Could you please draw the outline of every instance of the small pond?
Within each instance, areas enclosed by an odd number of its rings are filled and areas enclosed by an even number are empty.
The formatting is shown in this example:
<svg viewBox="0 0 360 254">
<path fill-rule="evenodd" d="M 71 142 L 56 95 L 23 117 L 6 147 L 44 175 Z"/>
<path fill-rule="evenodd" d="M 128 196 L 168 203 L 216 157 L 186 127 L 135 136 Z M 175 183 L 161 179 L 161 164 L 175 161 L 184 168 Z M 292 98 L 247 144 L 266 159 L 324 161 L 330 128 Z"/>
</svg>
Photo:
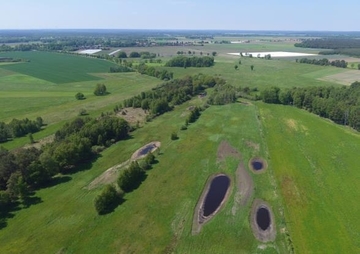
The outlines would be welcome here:
<svg viewBox="0 0 360 254">
<path fill-rule="evenodd" d="M 230 179 L 228 176 L 224 175 L 220 175 L 215 177 L 212 181 L 204 201 L 203 212 L 203 216 L 207 217 L 215 212 L 221 204 L 225 197 L 228 189 L 230 185 Z"/>
<path fill-rule="evenodd" d="M 252 161 L 251 163 L 254 170 L 259 170 L 263 169 L 264 166 L 262 162 L 260 161 Z"/>
<path fill-rule="evenodd" d="M 256 215 L 256 223 L 258 224 L 259 228 L 265 231 L 267 229 L 268 229 L 271 223 L 270 213 L 268 209 L 264 207 L 261 207 L 257 210 Z"/>
<path fill-rule="evenodd" d="M 154 144 L 150 144 L 144 148 L 140 151 L 139 152 L 139 156 L 147 155 L 152 149 L 156 147 L 156 145 Z"/>
</svg>

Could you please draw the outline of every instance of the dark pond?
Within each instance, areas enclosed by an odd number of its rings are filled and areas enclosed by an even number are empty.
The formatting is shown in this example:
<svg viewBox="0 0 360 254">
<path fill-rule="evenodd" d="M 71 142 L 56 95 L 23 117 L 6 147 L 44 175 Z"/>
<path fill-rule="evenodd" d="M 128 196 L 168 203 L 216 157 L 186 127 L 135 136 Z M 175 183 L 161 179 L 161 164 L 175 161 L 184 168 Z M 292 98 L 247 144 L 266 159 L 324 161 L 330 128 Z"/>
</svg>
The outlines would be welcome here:
<svg viewBox="0 0 360 254">
<path fill-rule="evenodd" d="M 261 207 L 261 208 L 257 210 L 256 217 L 256 221 L 258 225 L 262 230 L 266 230 L 270 225 L 271 220 L 270 217 L 270 213 L 268 209 Z"/>
<path fill-rule="evenodd" d="M 230 178 L 225 175 L 220 175 L 215 177 L 212 181 L 208 192 L 205 198 L 205 202 L 203 212 L 203 214 L 205 217 L 210 215 L 215 212 L 217 208 L 218 208 L 225 197 L 225 196 L 230 184 Z"/>
<path fill-rule="evenodd" d="M 156 147 L 156 146 L 155 144 L 151 144 L 142 149 L 139 153 L 140 156 L 148 154 L 152 149 Z"/>
<path fill-rule="evenodd" d="M 252 161 L 251 163 L 253 167 L 254 170 L 259 170 L 263 169 L 263 163 L 259 161 Z"/>
</svg>

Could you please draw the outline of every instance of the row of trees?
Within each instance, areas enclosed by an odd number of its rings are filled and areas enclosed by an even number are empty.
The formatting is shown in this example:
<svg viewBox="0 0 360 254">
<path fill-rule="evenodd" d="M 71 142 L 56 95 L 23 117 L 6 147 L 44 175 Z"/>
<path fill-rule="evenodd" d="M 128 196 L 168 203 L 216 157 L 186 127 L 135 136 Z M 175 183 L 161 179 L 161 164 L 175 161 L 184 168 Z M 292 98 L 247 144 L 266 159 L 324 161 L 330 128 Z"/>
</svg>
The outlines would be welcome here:
<svg viewBox="0 0 360 254">
<path fill-rule="evenodd" d="M 202 57 L 193 57 L 177 56 L 168 61 L 165 66 L 170 67 L 185 67 L 183 68 L 190 67 L 210 67 L 214 65 L 214 59 L 215 58 L 206 56 Z"/>
<path fill-rule="evenodd" d="M 105 214 L 110 212 L 118 206 L 123 200 L 124 194 L 130 192 L 139 187 L 139 186 L 144 180 L 146 176 L 146 170 L 150 169 L 151 165 L 155 163 L 155 156 L 151 152 L 147 154 L 144 160 L 131 162 L 130 166 L 122 170 L 117 180 L 117 188 L 111 184 L 106 186 L 99 195 L 95 198 L 94 203 L 96 211 L 100 215 Z"/>
<path fill-rule="evenodd" d="M 0 122 L 0 142 L 5 142 L 9 139 L 12 138 L 21 137 L 31 133 L 34 133 L 39 131 L 43 125 L 43 120 L 41 117 L 37 117 L 36 120 L 29 120 L 28 118 L 20 120 L 18 119 L 13 119 L 10 123 L 6 124 L 5 122 Z"/>
<path fill-rule="evenodd" d="M 132 72 L 135 71 L 131 68 L 127 66 L 121 65 L 118 66 L 110 67 L 110 73 L 128 72 Z"/>
<path fill-rule="evenodd" d="M 144 52 L 139 52 L 133 51 L 135 52 L 131 52 L 129 55 L 130 58 L 136 58 L 151 59 L 156 58 L 157 54 L 155 53 L 151 53 L 146 51 Z M 128 56 L 125 51 L 120 51 L 118 55 L 118 58 L 127 58 Z"/>
<path fill-rule="evenodd" d="M 347 68 L 348 63 L 344 60 L 338 60 L 330 61 L 326 58 L 320 59 L 313 59 L 303 58 L 299 60 L 297 59 L 296 58 L 296 62 L 310 64 L 325 66 L 333 66 L 341 68 Z"/>
<path fill-rule="evenodd" d="M 307 110 L 322 117 L 328 118 L 336 123 L 350 126 L 360 132 L 360 82 L 355 82 L 349 87 L 343 87 L 339 88 L 331 87 L 313 87 L 303 88 L 281 89 L 277 87 L 273 87 L 265 89 L 261 92 L 261 97 L 264 102 L 288 105 L 293 105 L 299 108 L 302 108 Z"/>
<path fill-rule="evenodd" d="M 169 80 L 173 79 L 173 72 L 171 72 L 167 70 L 161 70 L 154 68 L 156 67 L 149 66 L 144 63 L 140 63 L 139 65 L 133 67 L 141 74 L 143 74 L 161 79 L 162 80 Z"/>
<path fill-rule="evenodd" d="M 172 80 L 164 83 L 151 90 L 152 91 L 143 92 L 140 94 L 131 98 L 124 100 L 123 104 L 122 106 L 126 107 L 141 108 L 149 113 L 154 116 L 159 115 L 171 110 L 173 106 L 182 104 L 186 101 L 190 100 L 193 96 L 197 95 L 203 91 L 207 88 L 212 87 L 219 83 L 225 83 L 225 81 L 218 77 L 214 77 L 201 74 L 191 76 L 187 76 L 183 78 L 179 79 Z M 118 111 L 121 107 L 118 106 L 113 110 Z"/>
</svg>

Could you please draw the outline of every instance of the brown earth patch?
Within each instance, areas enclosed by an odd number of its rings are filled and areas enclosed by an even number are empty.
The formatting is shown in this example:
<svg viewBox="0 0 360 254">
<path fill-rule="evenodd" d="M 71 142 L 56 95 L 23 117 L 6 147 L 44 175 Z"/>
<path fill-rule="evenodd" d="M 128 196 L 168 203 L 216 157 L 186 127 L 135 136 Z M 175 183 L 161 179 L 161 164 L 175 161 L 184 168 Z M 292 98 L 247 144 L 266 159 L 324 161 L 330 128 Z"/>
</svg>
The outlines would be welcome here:
<svg viewBox="0 0 360 254">
<path fill-rule="evenodd" d="M 108 169 L 99 176 L 92 181 L 87 187 L 88 191 L 95 188 L 99 186 L 99 185 L 108 184 L 115 182 L 119 175 L 121 169 L 125 168 L 131 161 L 137 160 L 142 158 L 146 156 L 150 151 L 152 153 L 161 147 L 161 142 L 157 141 L 153 141 L 155 142 L 151 142 L 135 151 L 129 160 L 126 161 L 120 164 L 114 166 Z M 142 151 L 144 151 L 144 149 L 148 149 L 146 154 L 142 154 Z"/>
<path fill-rule="evenodd" d="M 139 108 L 124 108 L 115 115 L 122 118 L 132 124 L 142 123 L 146 122 L 146 118 L 147 114 L 143 109 Z"/>
<path fill-rule="evenodd" d="M 246 145 L 250 148 L 252 148 L 256 151 L 259 151 L 260 149 L 260 145 L 251 141 L 246 141 Z"/>
<path fill-rule="evenodd" d="M 233 147 L 227 142 L 226 141 L 222 141 L 219 146 L 217 152 L 217 158 L 218 162 L 220 162 L 224 161 L 226 157 L 232 157 L 238 159 L 242 158 L 241 157 L 241 154 Z"/>
<path fill-rule="evenodd" d="M 253 233 L 256 239 L 262 242 L 274 241 L 276 237 L 276 228 L 275 219 L 272 211 L 270 205 L 266 202 L 262 200 L 258 199 L 255 199 L 253 203 L 251 210 L 250 218 L 250 222 Z M 265 208 L 269 211 L 270 215 L 270 225 L 266 230 L 262 230 L 258 225 L 256 221 L 256 214 L 258 209 L 260 209 L 261 208 Z"/>
</svg>

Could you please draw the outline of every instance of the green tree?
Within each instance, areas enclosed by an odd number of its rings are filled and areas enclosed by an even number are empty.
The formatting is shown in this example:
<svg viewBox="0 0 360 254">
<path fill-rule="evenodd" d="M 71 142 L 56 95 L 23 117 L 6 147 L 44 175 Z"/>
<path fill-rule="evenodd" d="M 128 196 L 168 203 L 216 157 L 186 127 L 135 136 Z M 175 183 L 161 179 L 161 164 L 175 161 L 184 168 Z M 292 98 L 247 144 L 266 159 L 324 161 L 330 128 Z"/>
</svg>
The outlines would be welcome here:
<svg viewBox="0 0 360 254">
<path fill-rule="evenodd" d="M 154 164 L 156 160 L 154 155 L 152 154 L 154 153 L 149 152 L 145 158 L 145 160 L 149 165 Z"/>
<path fill-rule="evenodd" d="M 77 94 L 76 92 L 75 98 L 78 100 L 84 100 L 85 98 L 84 94 L 79 92 Z"/>
<path fill-rule="evenodd" d="M 122 191 L 117 191 L 113 185 L 106 185 L 105 187 L 99 195 L 95 198 L 94 202 L 95 208 L 98 214 L 100 215 L 108 213 L 115 209 L 116 207 L 120 202 L 124 194 Z"/>
<path fill-rule="evenodd" d="M 142 55 L 138 52 L 131 52 L 129 56 L 131 58 L 140 58 L 141 56 Z"/>
<path fill-rule="evenodd" d="M 238 69 L 238 65 L 236 65 L 234 67 L 236 71 Z"/>
<path fill-rule="evenodd" d="M 118 58 L 127 58 L 127 54 L 123 51 L 120 51 L 118 55 Z"/>
<path fill-rule="evenodd" d="M 255 70 L 254 69 L 254 65 L 249 66 L 251 67 L 251 71 Z"/>
<path fill-rule="evenodd" d="M 360 64 L 358 64 L 358 70 L 360 70 Z"/>
<path fill-rule="evenodd" d="M 136 161 L 133 161 L 128 168 L 124 169 L 120 175 L 117 181 L 117 183 L 120 189 L 124 190 L 125 192 L 129 192 L 137 188 L 140 184 L 143 179 L 145 172 L 144 171 Z"/>
<path fill-rule="evenodd" d="M 35 143 L 32 133 L 29 133 L 28 135 L 30 142 L 30 144 L 34 144 Z"/>
<path fill-rule="evenodd" d="M 177 140 L 178 138 L 178 136 L 176 132 L 172 132 L 171 135 L 171 140 Z"/>
<path fill-rule="evenodd" d="M 97 84 L 95 90 L 94 89 L 94 94 L 97 96 L 101 96 L 106 95 L 107 91 L 106 86 L 103 84 Z"/>
<path fill-rule="evenodd" d="M 218 53 L 214 51 L 213 53 L 212 51 L 212 55 L 214 58 L 217 54 Z"/>
</svg>

